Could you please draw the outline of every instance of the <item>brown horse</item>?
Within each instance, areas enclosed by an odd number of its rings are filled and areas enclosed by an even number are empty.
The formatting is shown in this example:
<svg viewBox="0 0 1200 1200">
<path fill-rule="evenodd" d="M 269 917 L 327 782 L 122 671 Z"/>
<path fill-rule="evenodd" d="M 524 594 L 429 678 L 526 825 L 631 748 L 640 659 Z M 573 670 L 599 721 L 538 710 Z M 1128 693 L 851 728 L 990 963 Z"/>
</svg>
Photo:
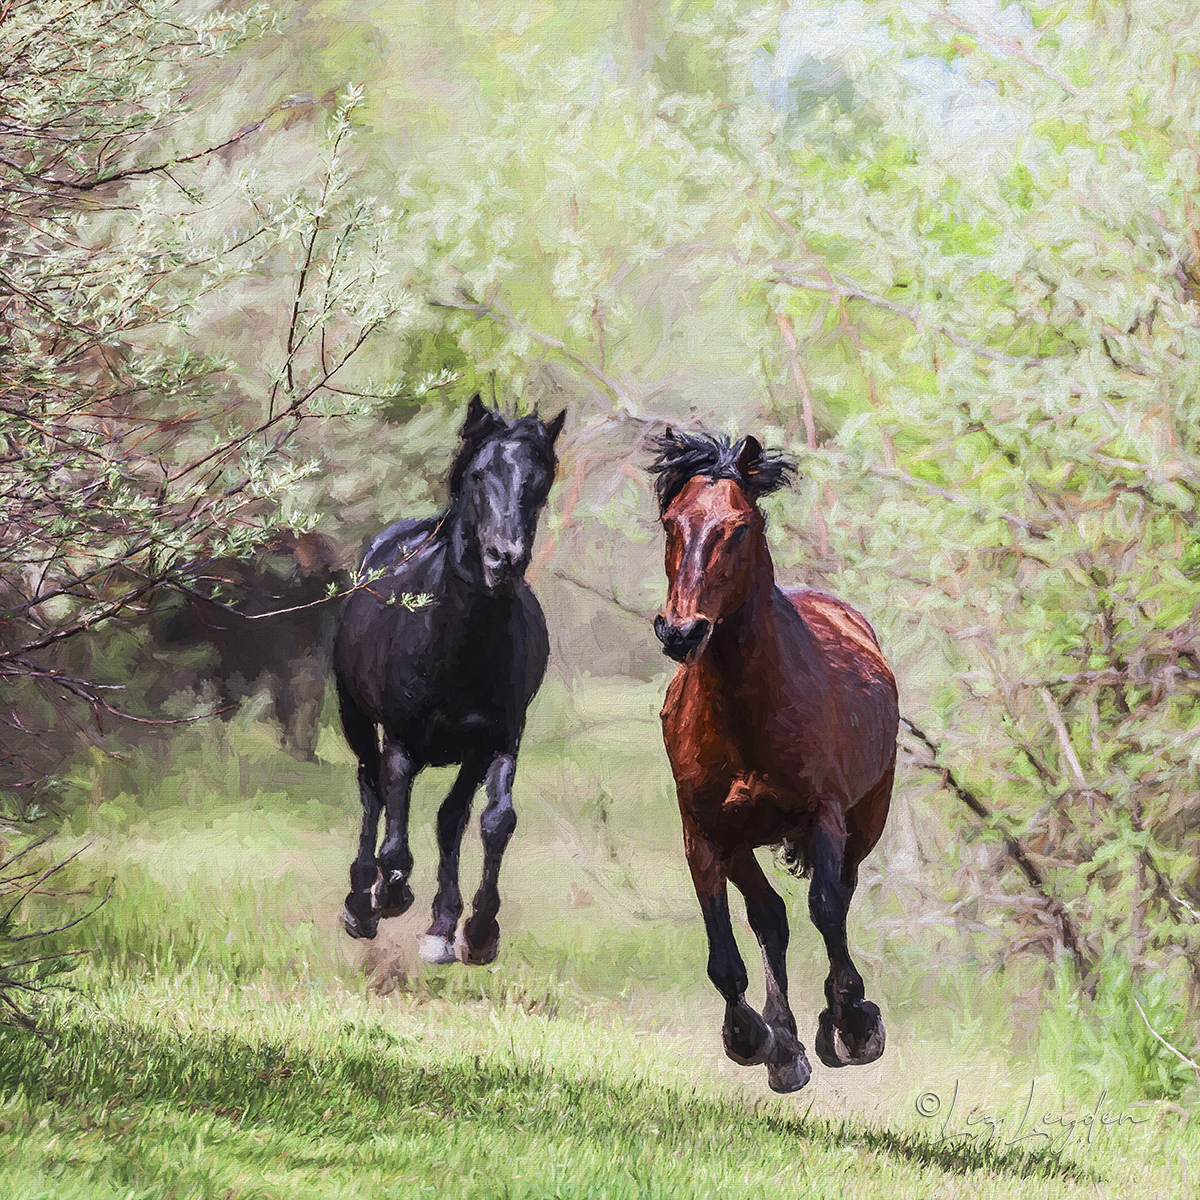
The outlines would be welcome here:
<svg viewBox="0 0 1200 1200">
<path fill-rule="evenodd" d="M 863 980 L 848 954 L 846 921 L 860 862 L 879 840 L 888 812 L 895 764 L 898 711 L 896 683 L 868 622 L 848 605 L 820 591 L 777 587 L 757 498 L 781 486 L 795 466 L 782 454 L 766 450 L 750 435 L 738 441 L 670 431 L 653 440 L 659 455 L 652 465 L 666 538 L 667 603 L 653 625 L 667 655 L 680 663 L 662 709 L 664 740 L 677 785 L 685 850 L 710 941 L 708 975 L 727 1003 L 722 1039 L 728 1056 L 743 1066 L 766 1062 L 770 1086 L 779 1093 L 800 1090 L 812 1074 L 787 998 L 786 952 L 789 936 L 785 906 L 755 858 L 754 847 L 782 843 L 794 867 L 811 876 L 809 912 L 826 945 L 831 967 L 814 1049 L 828 1067 L 867 1064 L 882 1055 L 885 1038 L 879 1007 L 865 999 Z M 762 1017 L 744 1000 L 749 978 L 735 943 L 726 896 L 729 879 L 744 893 L 748 919 L 763 952 L 767 995 Z"/>
</svg>

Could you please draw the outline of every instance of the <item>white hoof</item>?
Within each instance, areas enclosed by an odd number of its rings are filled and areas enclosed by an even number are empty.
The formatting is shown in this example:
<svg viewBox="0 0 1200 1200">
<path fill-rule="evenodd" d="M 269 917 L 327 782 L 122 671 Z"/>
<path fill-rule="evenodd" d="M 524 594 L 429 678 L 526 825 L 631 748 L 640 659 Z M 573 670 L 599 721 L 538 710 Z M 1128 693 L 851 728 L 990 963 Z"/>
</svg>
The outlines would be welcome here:
<svg viewBox="0 0 1200 1200">
<path fill-rule="evenodd" d="M 435 935 L 425 934 L 418 939 L 419 947 L 418 952 L 422 960 L 428 963 L 436 965 L 444 965 L 456 962 L 457 958 L 454 945 L 450 941 L 443 937 Z"/>
</svg>

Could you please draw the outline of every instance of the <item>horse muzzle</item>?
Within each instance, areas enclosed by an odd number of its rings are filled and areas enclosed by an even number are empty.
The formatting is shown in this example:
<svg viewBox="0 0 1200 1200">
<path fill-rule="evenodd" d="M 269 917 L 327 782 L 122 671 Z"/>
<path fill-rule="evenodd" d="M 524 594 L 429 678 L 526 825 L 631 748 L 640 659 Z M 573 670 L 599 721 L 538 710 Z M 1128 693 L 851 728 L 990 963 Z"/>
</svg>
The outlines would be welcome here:
<svg viewBox="0 0 1200 1200">
<path fill-rule="evenodd" d="M 670 621 L 660 613 L 655 619 L 653 625 L 656 635 L 662 644 L 664 653 L 674 661 L 682 663 L 697 658 L 706 645 L 712 629 L 712 624 L 707 619 L 699 618 L 677 624 Z"/>
<path fill-rule="evenodd" d="M 516 579 L 522 575 L 528 564 L 528 554 L 522 545 L 515 543 L 503 543 L 484 548 L 481 555 L 484 585 L 491 594 L 509 590 Z"/>
</svg>

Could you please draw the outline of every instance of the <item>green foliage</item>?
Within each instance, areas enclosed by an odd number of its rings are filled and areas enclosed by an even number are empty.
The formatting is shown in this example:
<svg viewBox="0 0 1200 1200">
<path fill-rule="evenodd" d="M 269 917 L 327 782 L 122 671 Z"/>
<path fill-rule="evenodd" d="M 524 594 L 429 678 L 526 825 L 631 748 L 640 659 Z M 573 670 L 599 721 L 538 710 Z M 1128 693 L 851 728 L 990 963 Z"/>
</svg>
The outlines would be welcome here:
<svg viewBox="0 0 1200 1200">
<path fill-rule="evenodd" d="M 1173 1100 L 1184 1097 L 1197 1082 L 1195 1072 L 1164 1041 L 1177 1048 L 1189 1038 L 1186 1015 L 1174 1000 L 1176 982 L 1163 975 L 1137 982 L 1127 960 L 1114 959 L 1099 970 L 1094 1001 L 1081 993 L 1067 973 L 1061 972 L 1041 1022 L 1040 1055 L 1068 1080 L 1083 1078 L 1094 1091 L 1104 1088 L 1124 1095 Z"/>
<path fill-rule="evenodd" d="M 75 670 L 61 652 L 82 634 L 141 616 L 161 590 L 194 588 L 206 561 L 248 555 L 281 529 L 310 530 L 318 514 L 296 502 L 298 488 L 319 464 L 295 442 L 302 421 L 343 415 L 395 393 L 394 381 L 356 375 L 357 360 L 376 336 L 410 322 L 414 306 L 389 252 L 400 217 L 387 206 L 352 191 L 348 148 L 361 91 L 349 88 L 334 108 L 311 166 L 283 194 L 242 165 L 229 170 L 216 150 L 234 156 L 297 102 L 288 101 L 240 130 L 208 131 L 199 115 L 196 76 L 272 23 L 259 7 L 232 14 L 167 3 L 116 3 L 92 5 L 10 4 L 0 31 L 0 63 L 9 80 L 0 139 L 0 286 L 6 349 L 0 368 L 0 670 L 5 689 L 0 717 L 13 733 L 26 735 L 25 755 L 6 750 L 0 764 L 13 786 L 33 787 L 46 756 L 36 735 L 52 725 L 61 700 L 82 699 L 97 715 L 116 710 L 110 686 Z M 235 371 L 212 337 L 196 340 L 226 304 L 255 307 L 252 283 L 267 269 L 288 297 L 278 339 L 249 372 Z"/>
<path fill-rule="evenodd" d="M 0 1024 L 18 1025 L 23 1033 L 38 1032 L 37 1013 L 48 988 L 62 986 L 62 977 L 75 969 L 80 954 L 88 950 L 67 950 L 55 941 L 66 929 L 93 914 L 98 906 L 93 902 L 91 912 L 78 917 L 62 916 L 63 905 L 52 911 L 54 919 L 41 928 L 27 920 L 26 901 L 35 892 L 42 896 L 61 897 L 50 889 L 64 885 L 69 859 L 43 865 L 34 853 L 41 842 L 32 842 L 15 849 L 16 840 L 0 835 Z M 71 894 L 89 894 L 87 886 Z"/>
</svg>

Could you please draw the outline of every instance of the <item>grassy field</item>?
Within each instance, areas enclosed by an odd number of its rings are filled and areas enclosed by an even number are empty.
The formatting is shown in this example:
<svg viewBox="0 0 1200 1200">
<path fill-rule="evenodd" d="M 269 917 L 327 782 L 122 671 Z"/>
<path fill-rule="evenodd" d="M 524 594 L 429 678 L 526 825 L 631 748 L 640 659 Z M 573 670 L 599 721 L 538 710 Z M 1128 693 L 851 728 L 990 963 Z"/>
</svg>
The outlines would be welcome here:
<svg viewBox="0 0 1200 1200">
<path fill-rule="evenodd" d="M 418 783 L 412 822 L 418 904 L 365 945 L 344 937 L 337 920 L 358 819 L 352 768 L 335 734 L 323 735 L 318 764 L 288 759 L 250 711 L 231 726 L 192 730 L 179 738 L 167 767 L 150 752 L 100 760 L 76 781 L 82 798 L 53 846 L 58 855 L 80 850 L 62 886 L 114 879 L 110 902 L 60 942 L 92 949 L 73 986 L 42 1013 L 48 1042 L 0 1029 L 0 1197 L 522 1197 L 1191 1195 L 1188 1172 L 1200 1149 L 1189 1093 L 1169 1102 L 1130 1067 L 1129 1047 L 1015 970 L 989 975 L 941 952 L 901 893 L 865 879 L 851 942 L 888 1023 L 889 1046 L 881 1062 L 854 1072 L 815 1067 L 811 1085 L 791 1099 L 771 1094 L 762 1069 L 739 1070 L 719 1050 L 720 1003 L 704 977 L 705 940 L 684 866 L 668 773 L 657 746 L 657 685 L 591 683 L 570 693 L 552 681 L 534 711 L 516 788 L 521 823 L 505 864 L 502 954 L 490 968 L 428 968 L 415 957 L 415 938 L 427 922 L 435 860 L 432 819 L 450 773 L 429 771 Z M 811 1047 L 826 965 L 805 913 L 805 886 L 776 871 L 791 910 L 793 997 L 803 1039 Z M 464 892 L 472 894 L 480 860 L 475 834 L 464 858 Z M 903 819 L 881 859 L 903 875 Z M 744 953 L 761 990 L 757 951 L 743 924 Z"/>
</svg>

